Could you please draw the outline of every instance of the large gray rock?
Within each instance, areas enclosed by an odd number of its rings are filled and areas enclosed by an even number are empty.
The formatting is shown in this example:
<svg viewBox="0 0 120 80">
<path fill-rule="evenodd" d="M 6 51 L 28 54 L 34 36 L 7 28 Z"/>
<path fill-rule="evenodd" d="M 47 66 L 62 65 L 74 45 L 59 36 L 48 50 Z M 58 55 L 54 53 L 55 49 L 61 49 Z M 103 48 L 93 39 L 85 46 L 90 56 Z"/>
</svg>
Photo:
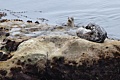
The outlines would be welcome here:
<svg viewBox="0 0 120 80">
<path fill-rule="evenodd" d="M 98 80 L 96 79 L 103 80 L 116 80 L 120 78 L 120 74 L 119 76 L 120 70 L 119 71 L 120 63 L 120 41 L 114 40 L 104 39 L 106 38 L 106 32 L 97 26 L 96 29 L 94 25 L 90 24 L 83 29 L 86 29 L 81 33 L 88 33 L 92 31 L 93 31 L 94 35 L 91 35 L 93 39 L 91 40 L 96 40 L 95 42 L 89 41 L 87 38 L 87 40 L 80 38 L 75 35 L 77 27 L 63 26 L 53 26 L 45 24 L 46 25 L 42 24 L 26 23 L 17 21 L 6 21 L 8 22 L 1 23 L 0 26 L 1 27 L 6 30 L 10 30 L 11 33 L 9 37 L 5 37 L 4 41 L 5 44 L 3 50 L 5 51 L 1 51 L 0 58 L 1 56 L 0 67 L 0 79 L 3 80 L 75 80 L 73 79 L 82 80 Z M 104 41 L 104 43 L 94 43 L 97 42 L 101 42 Z M 6 56 L 6 52 L 8 51 L 10 51 L 8 55 L 8 52 Z M 98 37 L 99 34 L 99 39 L 95 37 Z M 100 36 L 102 36 L 103 37 L 101 39 Z M 104 38 L 103 36 L 104 34 L 105 36 Z"/>
<path fill-rule="evenodd" d="M 11 53 L 12 57 L 6 61 L 0 63 L 0 72 L 1 76 L 3 75 L 2 72 L 6 72 L 6 74 L 1 78 L 5 79 L 5 77 L 9 78 L 8 80 L 12 78 L 12 79 L 16 79 L 17 75 L 19 79 L 21 77 L 25 80 L 29 79 L 31 80 L 48 79 L 46 80 L 54 79 L 52 80 L 61 79 L 65 79 L 69 80 L 74 79 L 83 79 L 85 80 L 90 79 L 94 79 L 95 77 L 99 79 L 104 79 L 102 78 L 108 79 L 112 78 L 112 80 L 114 76 L 111 76 L 115 73 L 113 72 L 119 73 L 119 71 L 115 71 L 119 69 L 120 62 L 119 64 L 120 50 L 120 42 L 115 40 L 105 40 L 105 42 L 103 43 L 96 43 L 86 40 L 77 37 L 67 36 L 46 36 L 42 37 L 39 37 L 27 40 L 28 41 L 25 41 L 19 45 L 17 51 Z M 106 72 L 104 73 L 99 73 L 104 70 Z M 108 77 L 103 76 L 106 74 Z M 109 73 L 110 70 L 113 73 Z M 79 77 L 79 76 L 83 76 L 84 77 Z M 33 77 L 29 76 L 32 75 Z M 89 71 L 86 70 L 90 69 L 89 70 Z M 95 75 L 96 73 L 97 77 Z M 69 77 L 70 75 L 71 77 L 71 78 Z M 102 67 L 102 71 L 101 69 Z"/>
</svg>

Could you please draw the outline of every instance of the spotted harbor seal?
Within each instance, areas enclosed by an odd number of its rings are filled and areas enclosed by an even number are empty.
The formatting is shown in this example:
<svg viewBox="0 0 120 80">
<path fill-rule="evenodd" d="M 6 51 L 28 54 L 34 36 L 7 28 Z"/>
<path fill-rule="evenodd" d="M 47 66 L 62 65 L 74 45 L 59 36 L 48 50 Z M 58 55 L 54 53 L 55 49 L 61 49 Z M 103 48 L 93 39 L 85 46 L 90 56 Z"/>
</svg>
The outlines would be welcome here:
<svg viewBox="0 0 120 80">
<path fill-rule="evenodd" d="M 68 26 L 73 28 L 74 26 L 74 18 L 72 17 L 68 17 L 67 23 L 67 27 Z"/>
<path fill-rule="evenodd" d="M 95 42 L 101 43 L 105 42 L 104 41 L 107 37 L 107 33 L 103 28 L 98 25 L 91 23 L 86 26 L 83 26 L 79 28 L 78 29 L 76 32 L 77 36 L 84 39 Z"/>
</svg>

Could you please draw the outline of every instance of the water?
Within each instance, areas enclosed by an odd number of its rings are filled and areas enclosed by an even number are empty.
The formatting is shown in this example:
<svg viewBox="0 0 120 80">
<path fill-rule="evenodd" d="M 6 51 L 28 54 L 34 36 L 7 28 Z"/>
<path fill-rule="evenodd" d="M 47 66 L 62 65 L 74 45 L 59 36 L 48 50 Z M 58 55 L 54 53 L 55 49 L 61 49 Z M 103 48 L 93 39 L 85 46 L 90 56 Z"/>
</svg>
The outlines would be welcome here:
<svg viewBox="0 0 120 80">
<path fill-rule="evenodd" d="M 103 27 L 104 27 L 107 32 L 110 38 L 111 37 L 116 38 L 120 38 L 120 18 L 120 0 L 35 0 L 37 1 L 33 0 L 1 0 L 0 3 L 0 7 L 1 11 L 4 11 L 8 13 L 8 16 L 3 18 L 14 19 L 19 18 L 25 20 L 31 20 L 35 21 L 40 19 L 37 18 L 44 18 L 50 21 L 46 21 L 47 23 L 54 24 L 60 24 L 65 23 L 68 17 L 71 16 L 75 18 L 75 24 L 80 25 L 86 25 L 91 22 L 91 23 L 95 23 Z M 10 12 L 20 12 L 22 13 L 13 13 L 19 16 L 16 16 L 18 17 L 12 15 Z M 7 11 L 7 10 L 11 10 L 12 11 Z M 24 12 L 23 14 L 22 12 L 23 10 Z"/>
</svg>

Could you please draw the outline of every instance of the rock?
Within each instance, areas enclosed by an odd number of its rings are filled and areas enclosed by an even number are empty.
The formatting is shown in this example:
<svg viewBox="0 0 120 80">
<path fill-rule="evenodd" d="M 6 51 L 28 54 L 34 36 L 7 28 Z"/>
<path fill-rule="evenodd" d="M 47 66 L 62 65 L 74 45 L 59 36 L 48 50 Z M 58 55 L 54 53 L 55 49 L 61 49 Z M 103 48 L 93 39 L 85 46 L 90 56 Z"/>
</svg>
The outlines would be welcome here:
<svg viewBox="0 0 120 80">
<path fill-rule="evenodd" d="M 32 23 L 32 21 L 30 20 L 26 21 L 29 23 Z"/>
<path fill-rule="evenodd" d="M 28 39 L 30 38 L 25 37 L 27 38 L 23 38 L 23 36 L 21 39 L 17 39 L 8 37 L 4 39 L 3 40 L 2 44 L 1 49 L 9 53 L 9 52 L 14 51 L 16 51 L 18 46 L 19 46 L 19 44 Z"/>
<path fill-rule="evenodd" d="M 35 21 L 36 24 L 40 24 L 39 21 Z"/>
<path fill-rule="evenodd" d="M 6 60 L 11 58 L 12 56 L 9 54 L 3 51 L 0 51 L 0 61 L 6 61 Z"/>
<path fill-rule="evenodd" d="M 18 19 L 14 19 L 14 21 L 19 21 L 23 22 L 23 20 Z"/>
<path fill-rule="evenodd" d="M 21 73 L 21 69 L 22 71 L 21 67 L 16 68 L 17 67 L 11 68 L 11 72 L 13 75 L 12 79 L 15 80 L 36 80 L 34 79 L 30 76 L 27 75 L 23 73 Z M 18 77 L 18 75 L 19 75 L 19 76 Z"/>
<path fill-rule="evenodd" d="M 8 29 L 3 28 L 5 27 L 0 27 L 0 37 L 5 36 L 6 37 L 10 36 L 10 32 L 9 34 Z"/>
<path fill-rule="evenodd" d="M 6 33 L 5 31 L 0 31 L 0 37 L 3 36 L 7 37 L 11 34 L 10 33 Z"/>
<path fill-rule="evenodd" d="M 7 78 L 9 79 L 7 80 L 20 78 L 26 80 L 28 79 L 33 80 L 54 80 L 58 79 L 56 80 L 68 79 L 66 80 L 81 79 L 85 80 L 92 79 L 118 79 L 120 76 L 119 77 L 120 57 L 120 41 L 114 40 L 105 39 L 104 43 L 95 43 L 87 40 L 72 36 L 46 36 L 42 37 L 39 37 L 30 39 L 21 43 L 18 47 L 18 48 L 15 52 L 11 53 L 12 57 L 6 61 L 0 63 L 0 70 L 5 70 L 6 73 L 3 78 L 2 76 L 3 79 Z M 114 73 L 116 73 L 115 75 L 114 77 Z"/>
<path fill-rule="evenodd" d="M 101 43 L 105 42 L 104 41 L 107 37 L 107 32 L 101 27 L 95 24 L 89 23 L 91 24 L 89 24 L 85 27 L 80 27 L 76 32 L 77 36 L 84 39 L 95 42 Z"/>
<path fill-rule="evenodd" d="M 97 41 L 93 41 L 83 38 L 84 39 L 78 37 L 81 35 L 77 36 L 76 35 L 76 28 L 78 27 L 58 26 L 54 26 L 46 24 L 26 23 L 25 23 L 21 21 L 8 21 L 6 22 L 0 23 L 0 27 L 4 27 L 1 29 L 7 29 L 9 28 L 11 34 L 10 35 L 5 37 L 4 42 L 0 42 L 3 44 L 2 51 L 0 51 L 0 79 L 3 80 L 22 80 L 20 79 L 27 80 L 75 80 L 73 79 L 80 80 L 98 80 L 96 79 L 103 80 L 116 80 L 120 78 L 120 74 L 119 76 L 120 71 L 119 66 L 120 68 L 120 41 L 116 40 L 104 39 L 107 35 L 102 28 L 100 28 L 96 25 L 90 24 L 85 27 L 81 27 L 79 35 L 80 33 L 88 35 L 90 34 L 87 34 L 93 32 L 92 38 L 96 40 Z M 21 30 L 20 34 L 19 32 L 22 28 L 23 29 L 23 33 Z M 35 35 L 34 37 L 32 36 L 31 38 L 31 35 Z M 103 39 L 104 43 L 101 43 Z M 95 43 L 95 42 L 99 42 L 100 43 Z M 101 36 L 103 38 L 99 38 Z M 105 36 L 104 38 L 103 35 Z"/>
<path fill-rule="evenodd" d="M 3 12 L 0 12 L 0 19 L 5 16 L 7 16 L 7 13 Z"/>
</svg>

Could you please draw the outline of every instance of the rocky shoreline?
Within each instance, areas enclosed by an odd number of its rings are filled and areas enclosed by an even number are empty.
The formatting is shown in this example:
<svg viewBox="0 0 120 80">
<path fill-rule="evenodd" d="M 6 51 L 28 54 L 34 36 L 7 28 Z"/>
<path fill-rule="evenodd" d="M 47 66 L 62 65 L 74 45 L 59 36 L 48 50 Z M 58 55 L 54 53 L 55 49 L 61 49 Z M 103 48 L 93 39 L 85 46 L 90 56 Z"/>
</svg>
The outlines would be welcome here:
<svg viewBox="0 0 120 80">
<path fill-rule="evenodd" d="M 63 26 L 44 24 L 36 22 L 31 22 L 29 21 L 25 22 L 21 20 L 15 19 L 17 20 L 1 20 L 0 23 L 0 45 L 1 49 L 0 54 L 0 80 L 75 80 L 73 79 L 82 80 L 118 80 L 120 77 L 120 68 L 119 70 L 120 64 L 120 41 L 116 40 L 106 39 L 103 43 L 99 43 L 93 42 L 77 37 L 76 32 L 77 28 L 79 27 L 70 27 L 66 25 Z"/>
</svg>

